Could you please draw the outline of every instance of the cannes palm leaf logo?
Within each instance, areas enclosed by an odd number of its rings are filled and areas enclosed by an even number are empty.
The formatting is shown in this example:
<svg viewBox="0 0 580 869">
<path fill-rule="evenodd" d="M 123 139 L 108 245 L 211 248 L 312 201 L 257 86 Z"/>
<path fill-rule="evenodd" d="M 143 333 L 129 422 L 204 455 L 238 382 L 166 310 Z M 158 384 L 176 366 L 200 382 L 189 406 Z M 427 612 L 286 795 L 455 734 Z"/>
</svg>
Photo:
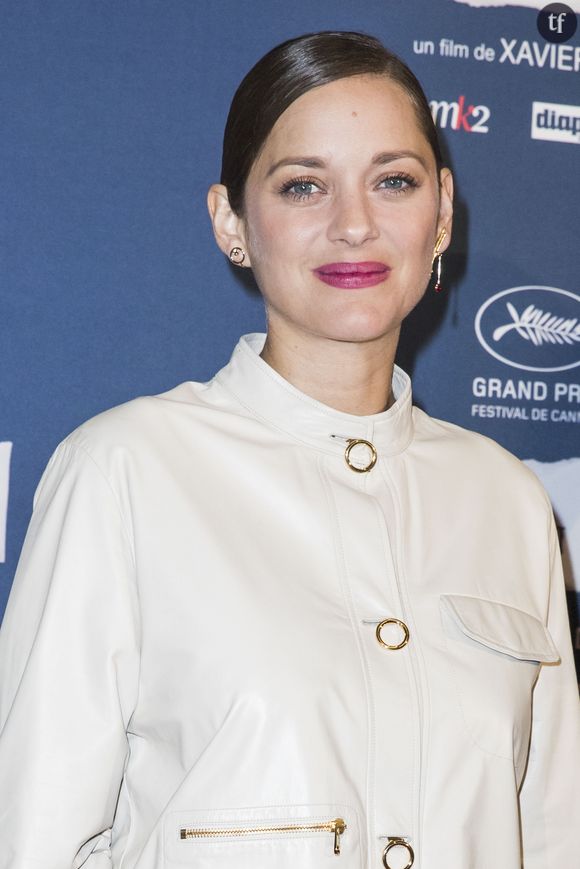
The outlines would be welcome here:
<svg viewBox="0 0 580 869">
<path fill-rule="evenodd" d="M 511 317 L 511 322 L 496 328 L 492 333 L 493 341 L 499 341 L 507 333 L 514 330 L 519 336 L 537 346 L 547 343 L 556 344 L 573 344 L 580 341 L 580 324 L 577 318 L 566 318 L 553 315 L 549 312 L 545 312 L 532 304 L 527 306 L 520 315 L 515 307 L 511 302 L 507 302 L 506 307 Z"/>
</svg>

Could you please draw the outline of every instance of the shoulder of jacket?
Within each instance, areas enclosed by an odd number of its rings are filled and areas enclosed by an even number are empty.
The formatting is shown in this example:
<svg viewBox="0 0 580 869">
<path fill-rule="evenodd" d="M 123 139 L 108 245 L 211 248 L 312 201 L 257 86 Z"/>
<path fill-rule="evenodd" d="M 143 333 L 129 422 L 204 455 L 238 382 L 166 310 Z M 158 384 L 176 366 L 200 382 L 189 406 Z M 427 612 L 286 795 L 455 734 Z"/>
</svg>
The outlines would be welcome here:
<svg viewBox="0 0 580 869">
<path fill-rule="evenodd" d="M 123 464 L 125 459 L 136 454 L 164 448 L 170 427 L 168 420 L 172 409 L 187 405 L 195 410 L 195 406 L 204 404 L 201 396 L 205 383 L 185 382 L 163 393 L 135 398 L 101 412 L 83 422 L 58 443 L 51 456 L 46 469 L 56 465 L 63 467 L 76 460 L 90 460 L 111 480 L 113 470 Z"/>
<path fill-rule="evenodd" d="M 170 407 L 181 404 L 192 406 L 201 403 L 200 392 L 206 384 L 192 382 L 185 382 L 165 392 L 153 395 L 140 396 L 100 412 L 82 423 L 65 437 L 61 443 L 71 447 L 82 447 L 88 452 L 105 448 L 137 443 L 141 440 L 156 436 L 157 432 L 164 429 L 164 420 Z"/>
<path fill-rule="evenodd" d="M 550 513 L 552 508 L 548 494 L 538 477 L 524 462 L 492 438 L 480 433 L 450 422 L 429 416 L 425 412 L 415 408 L 416 418 L 416 430 L 420 439 L 438 442 L 438 450 L 448 450 L 450 461 L 462 465 L 471 478 L 480 478 L 483 483 L 487 480 L 495 482 L 499 480 L 506 489 L 517 489 L 524 492 L 528 497 L 538 499 Z"/>
</svg>

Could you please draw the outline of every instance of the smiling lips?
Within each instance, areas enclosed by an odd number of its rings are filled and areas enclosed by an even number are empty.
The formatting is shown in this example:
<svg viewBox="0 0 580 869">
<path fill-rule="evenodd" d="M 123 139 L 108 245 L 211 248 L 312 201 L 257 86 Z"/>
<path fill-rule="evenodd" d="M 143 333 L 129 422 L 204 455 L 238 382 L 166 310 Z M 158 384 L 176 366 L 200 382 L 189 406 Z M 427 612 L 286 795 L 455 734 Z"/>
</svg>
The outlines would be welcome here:
<svg viewBox="0 0 580 869">
<path fill-rule="evenodd" d="M 317 277 L 325 283 L 339 288 L 352 289 L 361 288 L 375 285 L 386 280 L 391 269 L 386 263 L 376 262 L 337 262 L 323 265 L 313 270 Z"/>
</svg>

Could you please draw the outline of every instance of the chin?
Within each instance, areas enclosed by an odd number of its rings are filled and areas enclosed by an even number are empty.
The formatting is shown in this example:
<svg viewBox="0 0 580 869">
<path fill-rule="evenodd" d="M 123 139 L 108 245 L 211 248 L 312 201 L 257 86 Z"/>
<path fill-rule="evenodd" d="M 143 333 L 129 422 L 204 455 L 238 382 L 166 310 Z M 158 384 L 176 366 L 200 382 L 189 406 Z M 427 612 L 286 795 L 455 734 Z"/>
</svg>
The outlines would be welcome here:
<svg viewBox="0 0 580 869">
<path fill-rule="evenodd" d="M 357 343 L 376 341 L 398 332 L 403 318 L 391 316 L 379 315 L 376 310 L 365 312 L 359 310 L 348 315 L 343 314 L 329 322 L 324 323 L 319 333 L 333 340 Z"/>
<path fill-rule="evenodd" d="M 327 323 L 323 329 L 317 330 L 318 334 L 333 341 L 346 341 L 357 344 L 361 344 L 370 341 L 380 341 L 381 339 L 398 332 L 401 325 L 400 321 L 383 323 L 359 321 L 355 323 L 337 323 L 334 327 L 330 327 Z"/>
</svg>

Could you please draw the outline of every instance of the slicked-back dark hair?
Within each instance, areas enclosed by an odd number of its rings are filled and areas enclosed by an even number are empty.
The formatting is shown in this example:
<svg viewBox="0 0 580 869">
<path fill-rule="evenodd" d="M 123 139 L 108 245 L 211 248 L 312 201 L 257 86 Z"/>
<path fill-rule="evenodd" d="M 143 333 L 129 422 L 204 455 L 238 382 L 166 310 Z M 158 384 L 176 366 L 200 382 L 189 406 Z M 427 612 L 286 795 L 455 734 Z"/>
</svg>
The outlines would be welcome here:
<svg viewBox="0 0 580 869">
<path fill-rule="evenodd" d="M 312 89 L 339 79 L 361 74 L 381 75 L 400 86 L 407 94 L 415 111 L 418 124 L 434 155 L 438 178 L 443 162 L 436 129 L 426 97 L 420 83 L 408 66 L 376 38 L 365 33 L 346 31 L 321 31 L 290 39 L 276 46 L 260 59 L 243 79 L 233 97 L 224 133 L 220 182 L 227 187 L 231 209 L 239 216 L 244 215 L 244 191 L 248 176 L 278 118 L 298 98 Z"/>
</svg>

